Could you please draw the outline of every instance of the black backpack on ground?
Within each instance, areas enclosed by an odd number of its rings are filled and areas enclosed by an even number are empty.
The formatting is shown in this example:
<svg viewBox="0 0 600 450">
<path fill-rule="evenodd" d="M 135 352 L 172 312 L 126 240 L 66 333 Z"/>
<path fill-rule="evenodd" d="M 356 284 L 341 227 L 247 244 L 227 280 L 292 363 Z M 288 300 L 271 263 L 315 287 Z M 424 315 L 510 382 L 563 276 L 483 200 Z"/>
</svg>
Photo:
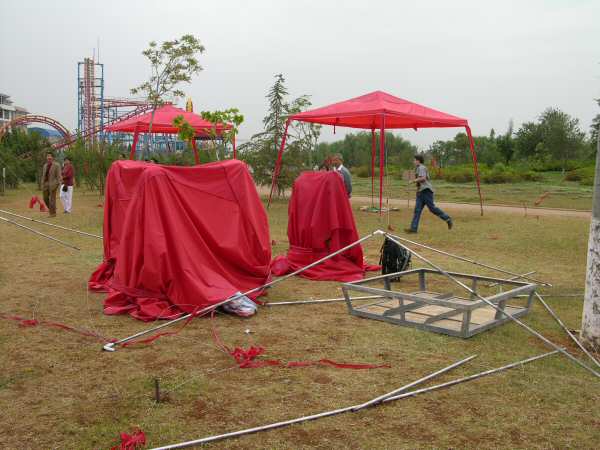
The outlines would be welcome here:
<svg viewBox="0 0 600 450">
<path fill-rule="evenodd" d="M 401 246 L 387 238 L 386 238 L 380 250 L 380 264 L 382 267 L 382 275 L 399 272 L 406 270 L 410 267 L 411 259 L 411 253 Z M 390 281 L 398 281 L 399 277 L 390 279 Z"/>
</svg>

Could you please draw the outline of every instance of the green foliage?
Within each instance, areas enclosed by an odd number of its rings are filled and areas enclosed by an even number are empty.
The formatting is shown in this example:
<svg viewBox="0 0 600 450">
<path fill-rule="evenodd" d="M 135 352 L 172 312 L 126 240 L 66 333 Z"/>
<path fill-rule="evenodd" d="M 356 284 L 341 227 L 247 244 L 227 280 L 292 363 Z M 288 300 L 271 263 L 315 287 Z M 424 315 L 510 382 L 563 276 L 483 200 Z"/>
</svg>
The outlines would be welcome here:
<svg viewBox="0 0 600 450">
<path fill-rule="evenodd" d="M 567 181 L 576 181 L 583 185 L 589 186 L 593 186 L 594 182 L 595 172 L 595 166 L 586 166 L 567 172 L 564 179 Z"/>
<path fill-rule="evenodd" d="M 225 159 L 226 145 L 228 143 L 232 144 L 235 135 L 238 133 L 239 127 L 244 122 L 244 116 L 240 113 L 238 108 L 231 108 L 223 111 L 215 110 L 217 111 L 206 111 L 201 112 L 202 118 L 212 123 L 213 127 L 209 130 L 209 134 L 212 139 L 213 148 L 219 159 Z M 217 126 L 221 124 L 226 124 L 230 126 L 229 130 L 224 128 L 220 134 L 217 133 Z M 217 138 L 221 138 L 221 145 L 216 147 L 216 143 Z"/>
<path fill-rule="evenodd" d="M 0 167 L 6 167 L 6 182 L 8 188 L 14 188 L 18 187 L 19 181 L 31 182 L 35 182 L 40 186 L 41 175 L 41 171 L 46 158 L 46 153 L 52 149 L 47 139 L 36 132 L 31 132 L 21 129 L 15 129 L 5 135 L 0 144 Z"/>
<path fill-rule="evenodd" d="M 491 184 L 512 183 L 528 181 L 542 181 L 544 177 L 540 174 L 529 170 L 525 167 L 514 167 L 508 166 L 502 163 L 497 163 L 491 167 L 485 164 L 479 165 L 479 171 L 481 182 L 487 184 Z M 470 183 L 475 181 L 475 176 L 472 164 L 463 164 L 444 168 L 433 177 L 436 179 L 442 179 L 448 182 L 457 183 Z"/>
<path fill-rule="evenodd" d="M 263 120 L 264 130 L 251 137 L 250 141 L 240 146 L 240 156 L 252 169 L 255 182 L 261 185 L 269 185 L 272 179 L 278 152 L 285 130 L 285 126 L 288 116 L 299 112 L 311 105 L 309 97 L 304 95 L 290 101 L 287 99 L 288 95 L 283 76 L 279 73 L 275 78 L 275 82 L 266 96 L 269 103 L 269 109 Z M 314 149 L 320 133 L 320 125 L 292 122 L 288 129 L 284 160 L 281 168 L 276 187 L 276 194 L 280 195 L 291 186 L 301 171 L 311 167 Z"/>
<path fill-rule="evenodd" d="M 108 171 L 112 163 L 123 155 L 126 149 L 119 144 L 112 144 L 100 143 L 92 145 L 87 145 L 82 141 L 77 141 L 66 150 L 64 156 L 68 156 L 71 160 L 74 168 L 76 186 L 84 185 L 87 189 L 97 191 L 103 194 L 105 186 L 105 182 Z"/>
<path fill-rule="evenodd" d="M 148 102 L 156 106 L 163 104 L 167 96 L 183 97 L 184 93 L 175 87 L 182 82 L 189 83 L 192 76 L 198 74 L 202 69 L 195 55 L 204 53 L 205 48 L 194 35 L 187 34 L 178 39 L 164 42 L 159 46 L 155 41 L 151 41 L 148 48 L 141 53 L 149 60 L 151 68 L 151 75 L 149 80 L 132 89 L 131 93 L 135 95 L 142 94 L 147 98 Z"/>
<path fill-rule="evenodd" d="M 372 142 L 372 136 L 370 132 L 359 132 L 357 133 L 349 133 L 341 140 L 329 143 L 320 143 L 316 149 L 315 154 L 317 162 L 323 161 L 328 155 L 339 153 L 344 157 L 344 165 L 348 167 L 367 167 L 369 177 L 370 175 Z M 387 160 L 388 172 L 402 168 L 410 168 L 415 154 L 418 153 L 418 148 L 405 139 L 390 132 L 386 132 L 385 137 L 385 147 L 387 155 Z M 376 136 L 376 167 L 379 167 L 379 136 Z"/>
<path fill-rule="evenodd" d="M 156 42 L 151 41 L 148 48 L 142 52 L 150 63 L 151 73 L 149 80 L 130 90 L 133 95 L 143 94 L 153 106 L 152 113 L 149 125 L 149 132 L 151 133 L 156 108 L 165 103 L 167 97 L 180 98 L 184 96 L 184 92 L 176 87 L 181 83 L 190 83 L 192 76 L 198 74 L 202 69 L 196 56 L 204 52 L 204 48 L 198 39 L 192 35 L 187 34 L 178 39 L 164 42 L 159 46 Z M 148 150 L 148 142 L 145 149 Z"/>
</svg>

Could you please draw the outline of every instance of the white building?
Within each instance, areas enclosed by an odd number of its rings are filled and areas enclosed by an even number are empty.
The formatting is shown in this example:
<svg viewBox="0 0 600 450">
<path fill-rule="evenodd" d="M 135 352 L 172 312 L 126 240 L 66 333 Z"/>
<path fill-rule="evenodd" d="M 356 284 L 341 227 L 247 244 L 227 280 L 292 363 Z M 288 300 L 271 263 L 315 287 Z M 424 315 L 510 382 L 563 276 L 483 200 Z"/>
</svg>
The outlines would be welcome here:
<svg viewBox="0 0 600 450">
<path fill-rule="evenodd" d="M 11 121 L 17 118 L 28 114 L 28 111 L 24 108 L 14 105 L 12 101 L 10 100 L 10 96 L 2 93 L 0 93 L 0 127 L 6 123 Z"/>
</svg>

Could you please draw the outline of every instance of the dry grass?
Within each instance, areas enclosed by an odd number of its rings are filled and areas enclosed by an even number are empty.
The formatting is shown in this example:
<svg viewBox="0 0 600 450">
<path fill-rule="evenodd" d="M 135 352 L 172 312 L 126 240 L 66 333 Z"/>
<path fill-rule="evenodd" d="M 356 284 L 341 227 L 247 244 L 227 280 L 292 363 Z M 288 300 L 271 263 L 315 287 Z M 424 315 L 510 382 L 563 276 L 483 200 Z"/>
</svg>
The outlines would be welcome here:
<svg viewBox="0 0 600 450">
<path fill-rule="evenodd" d="M 91 339 L 44 327 L 20 328 L 13 322 L 0 319 L 0 447 L 9 449 L 72 448 L 107 448 L 116 442 L 119 432 L 139 427 L 145 431 L 151 447 L 263 424 L 353 404 L 391 390 L 470 354 L 480 355 L 474 361 L 435 382 L 490 368 L 546 351 L 542 343 L 511 323 L 466 341 L 349 316 L 343 304 L 324 305 L 262 308 L 256 317 L 246 320 L 220 315 L 216 321 L 223 340 L 231 345 L 259 344 L 266 347 L 269 359 L 296 360 L 327 358 L 339 361 L 390 363 L 391 369 L 352 371 L 318 367 L 298 369 L 269 368 L 244 370 L 235 368 L 232 359 L 214 347 L 208 319 L 195 320 L 176 337 L 165 337 L 152 345 L 122 349 L 112 354 L 100 352 L 101 344 Z M 564 358 L 554 356 L 525 367 L 448 389 L 369 410 L 214 444 L 213 448 L 299 449 L 304 448 L 595 448 L 600 440 L 599 382 Z M 124 337 L 147 326 L 128 317 L 103 316 L 102 295 L 86 294 L 86 280 L 102 256 L 102 242 L 41 226 L 35 227 L 81 246 L 80 253 L 65 248 L 0 223 L 0 311 L 61 322 L 95 330 L 109 337 Z M 456 229 L 449 233 L 442 222 L 425 213 L 420 241 L 521 272 L 537 270 L 537 276 L 555 283 L 554 292 L 581 292 L 584 280 L 588 224 L 586 220 L 545 217 L 455 215 Z M 58 223 L 93 232 L 101 232 L 102 213 L 97 195 L 78 191 L 73 215 L 54 218 Z M 295 279 L 273 288 L 269 300 L 320 298 L 339 296 L 337 284 Z M 287 203 L 277 202 L 269 211 L 275 255 L 286 251 Z M 574 347 L 538 304 L 525 321 L 558 343 Z M 581 299 L 559 298 L 549 301 L 570 328 L 580 328 Z M 30 193 L 23 188 L 0 198 L 0 207 L 38 217 L 25 207 Z M 361 235 L 380 227 L 378 216 L 356 211 L 356 219 Z M 154 378 L 160 378 L 162 388 L 170 393 L 167 401 L 157 405 L 152 399 Z M 408 222 L 409 211 L 394 212 L 391 221 L 398 231 Z M 435 257 L 445 268 L 474 272 L 470 266 Z M 368 242 L 365 253 L 373 263 L 377 260 L 380 241 Z"/>
</svg>

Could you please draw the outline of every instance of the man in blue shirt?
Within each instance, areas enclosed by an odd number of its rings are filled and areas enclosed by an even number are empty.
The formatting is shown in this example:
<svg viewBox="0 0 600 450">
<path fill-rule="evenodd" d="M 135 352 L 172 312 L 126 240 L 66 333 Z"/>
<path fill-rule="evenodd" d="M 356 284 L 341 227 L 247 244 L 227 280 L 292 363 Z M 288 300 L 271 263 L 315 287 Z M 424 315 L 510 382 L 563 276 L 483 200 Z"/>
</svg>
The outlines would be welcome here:
<svg viewBox="0 0 600 450">
<path fill-rule="evenodd" d="M 417 187 L 417 192 L 414 213 L 410 228 L 403 230 L 408 233 L 417 233 L 420 219 L 423 210 L 425 206 L 435 215 L 447 223 L 448 229 L 452 229 L 453 223 L 452 219 L 443 211 L 434 204 L 434 191 L 429 176 L 428 171 L 424 163 L 424 157 L 421 155 L 415 155 L 414 159 L 415 169 L 415 179 L 408 182 L 415 183 Z"/>
<path fill-rule="evenodd" d="M 336 171 L 342 176 L 348 197 L 351 198 L 352 188 L 352 183 L 351 174 L 349 170 L 343 165 L 343 158 L 341 154 L 336 154 L 331 157 L 331 161 L 334 166 Z"/>
</svg>

